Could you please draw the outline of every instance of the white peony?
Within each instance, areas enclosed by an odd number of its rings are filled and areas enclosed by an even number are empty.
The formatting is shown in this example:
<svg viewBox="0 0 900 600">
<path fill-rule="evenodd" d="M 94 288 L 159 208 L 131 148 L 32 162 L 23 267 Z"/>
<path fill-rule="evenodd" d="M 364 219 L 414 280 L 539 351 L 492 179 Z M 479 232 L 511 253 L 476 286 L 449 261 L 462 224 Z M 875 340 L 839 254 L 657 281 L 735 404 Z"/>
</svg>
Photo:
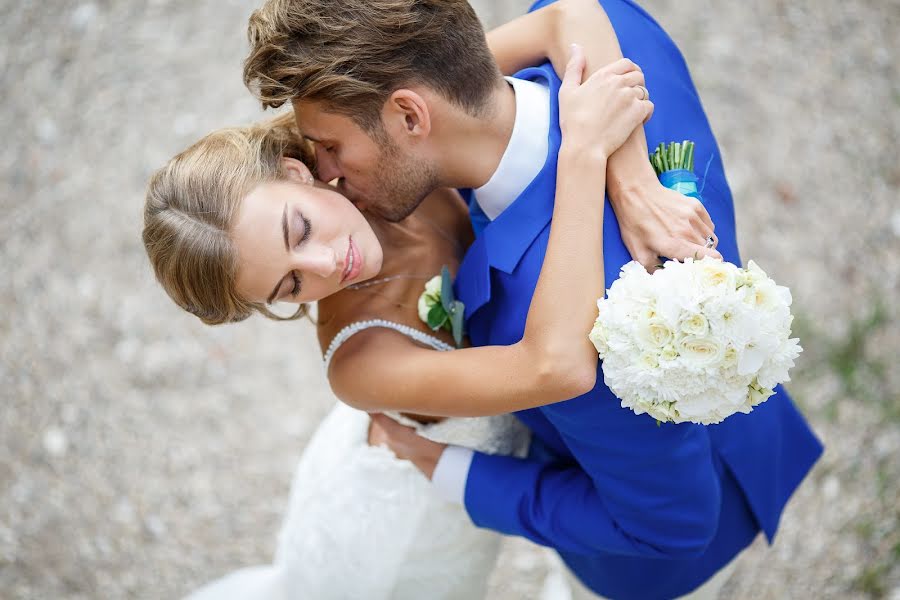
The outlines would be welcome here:
<svg viewBox="0 0 900 600">
<path fill-rule="evenodd" d="M 752 260 L 745 269 L 708 258 L 666 263 L 665 267 L 649 275 L 638 262 L 626 264 L 604 298 L 598 301 L 598 317 L 589 335 L 602 360 L 605 384 L 621 399 L 622 406 L 662 421 L 714 424 L 737 412 L 746 413 L 772 395 L 775 385 L 789 380 L 788 372 L 801 350 L 797 340 L 791 338 L 790 290 L 777 285 Z"/>
</svg>

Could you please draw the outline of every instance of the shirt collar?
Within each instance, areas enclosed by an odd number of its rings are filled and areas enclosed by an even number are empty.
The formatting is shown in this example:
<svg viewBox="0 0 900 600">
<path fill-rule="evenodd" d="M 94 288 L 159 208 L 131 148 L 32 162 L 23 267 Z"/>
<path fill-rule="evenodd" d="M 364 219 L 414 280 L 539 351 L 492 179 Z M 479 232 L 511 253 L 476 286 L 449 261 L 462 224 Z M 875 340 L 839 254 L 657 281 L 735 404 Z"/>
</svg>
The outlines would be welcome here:
<svg viewBox="0 0 900 600">
<path fill-rule="evenodd" d="M 546 160 L 548 152 L 548 135 L 550 127 L 550 106 L 549 87 L 537 82 L 511 77 L 505 78 L 514 89 L 516 102 L 516 114 L 512 133 L 506 149 L 495 172 L 486 184 L 474 190 L 475 199 L 486 215 L 493 220 L 521 194 L 540 171 Z"/>
</svg>

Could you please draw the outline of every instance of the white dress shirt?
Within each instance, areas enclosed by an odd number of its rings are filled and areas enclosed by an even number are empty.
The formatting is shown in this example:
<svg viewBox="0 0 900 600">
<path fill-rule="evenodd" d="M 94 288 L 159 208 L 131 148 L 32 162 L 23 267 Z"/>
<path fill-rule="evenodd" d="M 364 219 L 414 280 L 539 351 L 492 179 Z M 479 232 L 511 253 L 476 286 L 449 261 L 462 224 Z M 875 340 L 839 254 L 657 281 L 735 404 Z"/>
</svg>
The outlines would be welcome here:
<svg viewBox="0 0 900 600">
<path fill-rule="evenodd" d="M 487 183 L 473 191 L 475 200 L 489 219 L 494 220 L 524 191 L 545 165 L 549 148 L 550 118 L 550 105 L 549 86 L 530 81 L 507 77 L 516 97 L 516 115 L 509 143 L 496 170 Z M 438 492 L 449 501 L 464 504 L 465 487 L 474 453 L 471 449 L 456 446 L 448 446 L 440 457 L 433 473 L 432 480 Z"/>
</svg>

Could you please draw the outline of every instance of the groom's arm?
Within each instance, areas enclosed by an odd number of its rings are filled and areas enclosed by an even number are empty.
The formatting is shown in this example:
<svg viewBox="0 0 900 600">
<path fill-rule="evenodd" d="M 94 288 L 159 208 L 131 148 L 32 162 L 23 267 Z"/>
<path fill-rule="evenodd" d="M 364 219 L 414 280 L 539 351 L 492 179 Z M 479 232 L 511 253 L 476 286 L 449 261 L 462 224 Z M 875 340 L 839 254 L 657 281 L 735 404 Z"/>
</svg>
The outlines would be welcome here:
<svg viewBox="0 0 900 600">
<path fill-rule="evenodd" d="M 417 436 L 414 431 L 387 419 L 376 419 L 376 425 L 385 429 L 381 434 L 399 458 L 410 460 L 432 480 L 449 501 L 463 502 L 474 524 L 510 535 L 517 535 L 559 550 L 587 554 L 598 553 L 661 558 L 683 558 L 701 555 L 717 531 L 721 493 L 706 431 L 702 426 L 669 424 L 659 427 L 646 415 L 638 416 L 593 395 L 569 402 L 597 403 L 592 407 L 574 412 L 568 402 L 544 411 L 557 426 L 577 462 L 552 462 L 485 454 L 454 446 L 445 446 Z"/>
<path fill-rule="evenodd" d="M 681 258 L 706 255 L 721 258 L 719 252 L 704 247 L 705 239 L 716 229 L 705 208 L 699 202 L 668 189 L 660 184 L 648 159 L 648 146 L 644 130 L 640 128 L 609 158 L 607 173 L 607 191 L 621 228 L 623 240 L 632 257 L 650 270 L 661 261 L 658 257 Z M 541 7 L 493 30 L 487 34 L 488 43 L 503 73 L 512 74 L 526 67 L 549 60 L 558 74 L 563 73 L 569 54 L 569 45 L 576 42 L 584 47 L 588 74 L 623 57 L 618 37 L 606 12 L 597 0 L 559 0 L 544 3 Z"/>
<path fill-rule="evenodd" d="M 553 411 L 544 411 L 556 425 L 577 463 L 553 463 L 474 453 L 465 488 L 465 507 L 476 525 L 508 534 L 526 537 L 540 544 L 575 553 L 602 553 L 663 558 L 687 558 L 702 554 L 717 532 L 721 497 L 719 480 L 713 464 L 708 436 L 702 426 L 669 424 L 658 427 L 648 415 L 636 416 L 616 404 L 612 407 L 621 414 L 606 410 L 592 411 L 588 414 L 566 415 L 566 408 L 559 406 Z M 595 397 L 590 402 L 609 402 Z M 569 402 L 586 402 L 586 397 Z"/>
</svg>

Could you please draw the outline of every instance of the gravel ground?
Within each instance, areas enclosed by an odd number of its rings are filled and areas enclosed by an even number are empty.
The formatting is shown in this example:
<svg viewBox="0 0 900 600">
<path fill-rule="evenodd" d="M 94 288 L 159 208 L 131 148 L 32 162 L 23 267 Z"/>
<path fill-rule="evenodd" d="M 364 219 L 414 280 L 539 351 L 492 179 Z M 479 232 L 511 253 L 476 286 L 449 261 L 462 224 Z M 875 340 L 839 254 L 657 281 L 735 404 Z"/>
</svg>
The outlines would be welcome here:
<svg viewBox="0 0 900 600">
<path fill-rule="evenodd" d="M 269 561 L 294 464 L 311 432 L 333 402 L 319 365 L 311 328 L 307 323 L 280 325 L 257 318 L 237 326 L 210 329 L 175 308 L 154 283 L 139 240 L 144 185 L 151 171 L 208 129 L 258 118 L 259 111 L 240 82 L 245 21 L 255 2 L 238 0 L 45 2 L 0 2 L 0 75 L 4 99 L 0 119 L 0 313 L 0 598 L 173 598 L 232 568 Z M 794 291 L 799 333 L 806 348 L 790 388 L 828 447 L 825 456 L 788 508 L 775 547 L 754 546 L 727 589 L 727 599 L 900 598 L 900 373 L 891 366 L 900 349 L 897 294 L 900 280 L 900 162 L 896 159 L 900 137 L 899 0 L 768 0 L 718 3 L 654 0 L 645 3 L 684 49 L 718 135 L 735 195 L 743 250 Z M 525 541 L 508 541 L 490 595 L 499 600 L 535 597 L 547 567 L 542 554 Z M 519 14 L 527 1 L 474 2 L 489 26 Z"/>
</svg>

